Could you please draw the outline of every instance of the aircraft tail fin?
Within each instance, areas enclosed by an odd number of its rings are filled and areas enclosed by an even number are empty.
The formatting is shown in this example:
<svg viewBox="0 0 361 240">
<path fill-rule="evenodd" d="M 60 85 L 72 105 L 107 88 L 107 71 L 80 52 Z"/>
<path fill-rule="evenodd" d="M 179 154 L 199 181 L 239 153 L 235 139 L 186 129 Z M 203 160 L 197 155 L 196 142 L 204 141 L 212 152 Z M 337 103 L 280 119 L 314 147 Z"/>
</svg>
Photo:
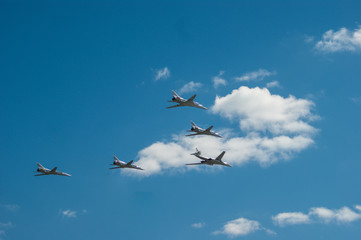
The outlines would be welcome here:
<svg viewBox="0 0 361 240">
<path fill-rule="evenodd" d="M 216 159 L 216 160 L 221 161 L 221 160 L 223 157 L 225 153 L 225 151 L 223 151 Z"/>
<path fill-rule="evenodd" d="M 39 163 L 37 163 L 37 166 L 42 169 L 44 169 L 44 167 Z"/>
<path fill-rule="evenodd" d="M 119 160 L 114 154 L 113 157 L 114 160 Z"/>
<path fill-rule="evenodd" d="M 211 126 L 204 131 L 209 132 L 210 132 L 210 131 L 213 127 L 213 125 Z"/>
<path fill-rule="evenodd" d="M 173 90 L 171 90 L 173 95 L 174 96 L 180 97 L 179 96 L 174 90 Z"/>
<path fill-rule="evenodd" d="M 189 102 L 194 100 L 196 96 L 196 95 L 195 93 L 192 97 L 187 100 L 188 102 L 189 100 Z"/>
</svg>

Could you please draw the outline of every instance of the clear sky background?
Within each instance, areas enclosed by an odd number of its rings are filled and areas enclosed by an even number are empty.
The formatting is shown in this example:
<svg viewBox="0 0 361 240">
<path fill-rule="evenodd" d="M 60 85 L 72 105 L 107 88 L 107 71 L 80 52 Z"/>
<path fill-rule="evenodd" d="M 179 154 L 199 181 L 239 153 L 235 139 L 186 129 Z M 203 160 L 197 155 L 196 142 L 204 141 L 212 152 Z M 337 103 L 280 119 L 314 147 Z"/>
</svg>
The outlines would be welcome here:
<svg viewBox="0 0 361 240">
<path fill-rule="evenodd" d="M 188 239 L 358 239 L 361 235 L 361 76 L 361 1 L 229 1 L 151 1 L 2 1 L 0 7 L 0 239 Z M 185 163 L 198 162 L 191 154 L 197 146 L 205 156 L 216 157 L 222 150 L 227 151 L 223 159 L 234 167 L 200 166 L 185 167 Z M 197 93 L 196 100 L 209 109 L 178 108 L 168 109 L 172 88 L 186 99 Z M 224 135 L 223 139 L 208 137 L 185 138 L 186 130 L 190 129 L 190 119 L 205 129 L 214 124 L 214 130 Z M 146 171 L 108 170 L 113 155 L 126 162 L 133 160 Z M 69 173 L 72 177 L 51 176 L 33 177 L 37 163 Z"/>
</svg>

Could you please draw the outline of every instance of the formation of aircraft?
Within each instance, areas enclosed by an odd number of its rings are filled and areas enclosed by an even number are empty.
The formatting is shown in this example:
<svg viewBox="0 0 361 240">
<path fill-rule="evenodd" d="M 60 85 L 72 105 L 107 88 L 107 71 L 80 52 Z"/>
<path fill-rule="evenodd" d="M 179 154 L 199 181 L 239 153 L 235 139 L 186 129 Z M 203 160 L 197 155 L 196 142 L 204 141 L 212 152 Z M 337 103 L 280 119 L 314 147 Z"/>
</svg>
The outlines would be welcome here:
<svg viewBox="0 0 361 240">
<path fill-rule="evenodd" d="M 201 162 L 197 163 L 190 163 L 185 165 L 199 165 L 203 164 L 210 165 L 221 165 L 225 166 L 232 167 L 231 165 L 226 162 L 223 162 L 222 159 L 225 153 L 225 151 L 224 151 L 218 156 L 214 159 L 213 158 L 209 158 L 202 156 L 200 151 L 197 149 L 196 148 L 196 152 L 191 154 L 197 157 L 202 160 Z"/>
<path fill-rule="evenodd" d="M 141 170 L 145 170 L 137 166 L 132 164 L 133 162 L 133 160 L 131 160 L 131 161 L 127 163 L 119 160 L 116 156 L 113 156 L 114 159 L 113 164 L 109 164 L 111 165 L 115 165 L 117 167 L 108 168 L 110 169 L 127 168 L 131 168 Z"/>
<path fill-rule="evenodd" d="M 190 98 L 187 100 L 181 97 L 173 90 L 172 89 L 173 96 L 172 100 L 167 102 L 174 102 L 179 104 L 173 106 L 167 107 L 167 109 L 172 108 L 178 107 L 182 107 L 186 106 L 200 108 L 206 110 L 208 109 L 199 103 L 198 102 L 194 102 L 194 100 L 196 96 L 196 94 L 195 94 Z"/>
<path fill-rule="evenodd" d="M 37 163 L 38 169 L 37 167 L 37 172 L 40 172 L 40 174 L 33 175 L 35 176 L 52 175 L 57 175 L 66 176 L 70 177 L 71 175 L 67 173 L 59 171 L 55 171 L 57 170 L 57 167 L 55 167 L 52 169 L 51 170 L 44 167 L 39 163 Z"/>
<path fill-rule="evenodd" d="M 226 151 L 224 151 L 217 157 L 215 159 L 211 158 L 207 158 L 201 155 L 201 152 L 196 149 L 196 152 L 191 154 L 202 160 L 198 163 L 190 163 L 185 165 L 199 165 L 203 164 L 210 165 L 221 165 L 225 166 L 232 167 L 231 165 L 226 162 L 223 162 L 222 159 Z M 166 108 L 182 107 L 186 106 L 199 108 L 206 110 L 208 109 L 199 103 L 194 101 L 196 94 L 187 100 L 181 97 L 172 89 L 173 96 L 172 101 L 167 102 L 174 102 L 179 104 L 172 106 Z M 211 130 L 213 127 L 213 125 L 206 129 L 203 129 L 199 127 L 191 120 L 192 128 L 188 131 L 195 133 L 186 135 L 186 136 L 207 135 L 218 137 L 223 137 Z M 40 173 L 33 176 L 54 175 L 66 176 L 70 177 L 71 175 L 65 172 L 57 171 L 57 166 L 50 170 L 44 167 L 39 163 L 37 163 L 38 169 L 35 171 Z M 113 156 L 114 160 L 110 165 L 115 166 L 108 169 L 130 168 L 140 170 L 145 170 L 140 167 L 133 164 L 133 160 L 127 163 L 119 160 L 116 156 Z"/>
<path fill-rule="evenodd" d="M 223 137 L 213 131 L 210 130 L 213 128 L 213 125 L 206 129 L 203 129 L 199 127 L 192 121 L 191 122 L 192 126 L 190 130 L 188 131 L 191 132 L 196 132 L 193 134 L 189 134 L 185 136 L 189 136 L 204 135 L 209 135 L 222 138 Z"/>
</svg>

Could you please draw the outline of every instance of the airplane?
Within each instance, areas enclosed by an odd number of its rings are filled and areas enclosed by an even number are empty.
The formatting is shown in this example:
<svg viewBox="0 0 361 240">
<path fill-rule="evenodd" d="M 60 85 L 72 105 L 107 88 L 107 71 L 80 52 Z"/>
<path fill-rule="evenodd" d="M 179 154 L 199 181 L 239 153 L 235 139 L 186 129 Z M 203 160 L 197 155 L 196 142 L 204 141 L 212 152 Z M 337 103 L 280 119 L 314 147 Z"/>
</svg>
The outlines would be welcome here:
<svg viewBox="0 0 361 240">
<path fill-rule="evenodd" d="M 135 165 L 132 165 L 133 161 L 132 159 L 130 162 L 126 163 L 122 161 L 121 161 L 115 156 L 113 156 L 114 160 L 113 164 L 109 164 L 111 165 L 115 165 L 117 167 L 108 168 L 110 169 L 127 168 L 131 168 L 141 170 L 145 170 Z"/>
<path fill-rule="evenodd" d="M 33 175 L 35 176 L 52 175 L 57 175 L 66 176 L 70 177 L 71 175 L 60 171 L 56 171 L 57 167 L 55 167 L 52 169 L 51 170 L 44 167 L 39 163 L 37 163 L 37 165 L 38 167 L 36 172 L 40 172 L 40 174 Z"/>
<path fill-rule="evenodd" d="M 199 108 L 206 110 L 207 110 L 207 108 L 197 102 L 192 101 L 195 99 L 196 95 L 196 94 L 194 95 L 190 98 L 188 100 L 184 99 L 177 94 L 174 90 L 172 90 L 173 96 L 172 101 L 167 101 L 170 102 L 174 102 L 179 104 L 173 106 L 167 107 L 167 109 L 171 108 L 187 106 Z"/>
<path fill-rule="evenodd" d="M 210 128 L 204 129 L 203 129 L 199 127 L 192 121 L 191 122 L 192 126 L 190 130 L 187 131 L 192 132 L 196 132 L 193 134 L 189 134 L 185 136 L 205 135 L 209 135 L 222 138 L 223 137 L 219 135 L 213 131 L 210 130 L 214 127 L 212 126 L 208 127 Z"/>
<path fill-rule="evenodd" d="M 226 162 L 224 162 L 221 160 L 225 153 L 225 151 L 222 152 L 219 156 L 214 159 L 210 158 L 208 158 L 201 156 L 201 152 L 196 148 L 196 152 L 191 154 L 201 159 L 202 161 L 199 163 L 190 163 L 185 165 L 199 165 L 203 164 L 212 165 L 221 165 L 225 166 L 232 167 L 231 165 Z"/>
</svg>

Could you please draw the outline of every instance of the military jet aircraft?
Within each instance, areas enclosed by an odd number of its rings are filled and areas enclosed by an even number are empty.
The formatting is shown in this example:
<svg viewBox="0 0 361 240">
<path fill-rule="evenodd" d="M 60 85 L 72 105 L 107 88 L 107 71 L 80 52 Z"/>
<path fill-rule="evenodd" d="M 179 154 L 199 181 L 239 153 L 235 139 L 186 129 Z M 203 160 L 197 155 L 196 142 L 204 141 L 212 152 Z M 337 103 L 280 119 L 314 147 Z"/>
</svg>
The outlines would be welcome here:
<svg viewBox="0 0 361 240">
<path fill-rule="evenodd" d="M 52 169 L 51 170 L 44 167 L 39 163 L 37 163 L 38 169 L 37 167 L 37 172 L 40 172 L 40 174 L 33 175 L 35 176 L 52 175 L 57 175 L 66 176 L 70 177 L 71 175 L 60 171 L 56 171 L 57 167 L 55 167 Z"/>
<path fill-rule="evenodd" d="M 185 136 L 189 136 L 204 135 L 209 135 L 222 138 L 223 137 L 219 135 L 213 131 L 210 130 L 214 127 L 212 126 L 208 127 L 210 128 L 204 129 L 203 129 L 199 127 L 192 121 L 191 122 L 192 126 L 190 130 L 187 131 L 192 132 L 196 132 L 193 134 L 189 134 Z"/>
<path fill-rule="evenodd" d="M 224 162 L 221 160 L 225 153 L 225 151 L 222 152 L 218 157 L 214 159 L 210 158 L 208 158 L 201 156 L 201 152 L 197 149 L 196 148 L 196 152 L 191 154 L 201 159 L 202 161 L 199 163 L 195 163 L 185 164 L 188 165 L 199 165 L 203 164 L 212 165 L 221 165 L 225 166 L 232 167 L 231 165 L 226 162 Z"/>
<path fill-rule="evenodd" d="M 115 156 L 113 156 L 114 159 L 113 164 L 109 164 L 111 165 L 115 165 L 117 167 L 108 168 L 110 169 L 127 168 L 131 168 L 141 170 L 145 170 L 135 165 L 132 165 L 133 161 L 132 159 L 130 162 L 126 163 L 122 161 L 121 161 Z"/>
<path fill-rule="evenodd" d="M 179 104 L 173 106 L 167 107 L 167 109 L 171 108 L 187 106 L 199 108 L 206 110 L 207 110 L 207 108 L 197 102 L 192 101 L 195 99 L 196 95 L 196 94 L 194 95 L 190 98 L 188 100 L 184 99 L 177 94 L 174 90 L 172 90 L 173 96 L 172 101 L 167 101 L 170 102 L 174 102 Z"/>
</svg>

